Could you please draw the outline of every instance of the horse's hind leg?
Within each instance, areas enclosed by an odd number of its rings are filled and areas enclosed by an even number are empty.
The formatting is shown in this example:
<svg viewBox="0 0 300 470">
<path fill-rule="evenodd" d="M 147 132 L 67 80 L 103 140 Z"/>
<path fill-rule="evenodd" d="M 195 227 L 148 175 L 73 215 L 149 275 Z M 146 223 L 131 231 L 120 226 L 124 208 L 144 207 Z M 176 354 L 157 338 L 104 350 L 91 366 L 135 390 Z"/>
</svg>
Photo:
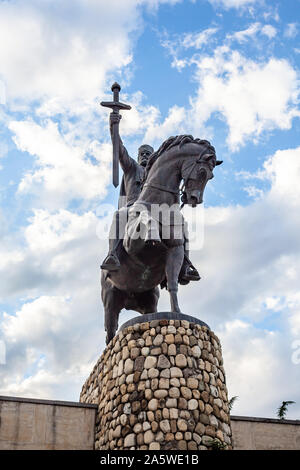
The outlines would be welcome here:
<svg viewBox="0 0 300 470">
<path fill-rule="evenodd" d="M 170 294 L 170 298 L 171 310 L 173 312 L 180 312 L 177 295 L 178 291 L 178 278 L 181 268 L 183 262 L 184 254 L 184 248 L 182 244 L 178 246 L 168 247 L 166 263 L 166 273 L 168 290 Z"/>
<path fill-rule="evenodd" d="M 120 310 L 112 310 L 109 308 L 105 308 L 105 320 L 106 340 L 106 344 L 108 345 L 115 335 L 118 327 L 118 321 Z"/>
<path fill-rule="evenodd" d="M 108 344 L 115 335 L 118 327 L 119 314 L 121 310 L 124 306 L 124 294 L 119 290 L 106 281 L 102 282 L 102 297 L 104 308 L 104 313 L 105 315 L 104 322 L 106 334 L 106 344 Z"/>
</svg>

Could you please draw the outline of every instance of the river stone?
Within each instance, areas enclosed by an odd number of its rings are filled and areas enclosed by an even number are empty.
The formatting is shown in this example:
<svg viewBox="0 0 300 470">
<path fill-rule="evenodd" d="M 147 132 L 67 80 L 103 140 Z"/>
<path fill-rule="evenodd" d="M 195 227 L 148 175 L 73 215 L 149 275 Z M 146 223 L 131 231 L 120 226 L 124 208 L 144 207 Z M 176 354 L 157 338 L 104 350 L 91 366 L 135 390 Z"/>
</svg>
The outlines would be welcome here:
<svg viewBox="0 0 300 470">
<path fill-rule="evenodd" d="M 134 362 L 134 369 L 138 371 L 142 372 L 144 367 L 145 358 L 144 356 L 140 356 L 136 358 Z"/>
<path fill-rule="evenodd" d="M 171 356 L 176 356 L 176 348 L 175 344 L 169 344 L 168 349 L 168 355 Z"/>
<path fill-rule="evenodd" d="M 174 342 L 174 335 L 172 334 L 167 334 L 165 337 L 165 342 L 168 344 L 173 344 Z"/>
<path fill-rule="evenodd" d="M 200 358 L 201 354 L 201 350 L 199 346 L 197 345 L 196 345 L 192 347 L 192 353 L 195 358 Z"/>
<path fill-rule="evenodd" d="M 144 432 L 145 432 L 150 429 L 151 429 L 151 426 L 149 422 L 147 421 L 146 421 L 142 423 L 142 428 Z"/>
<path fill-rule="evenodd" d="M 149 444 L 154 441 L 154 435 L 152 431 L 153 430 L 147 430 L 144 434 L 144 442 L 145 444 Z"/>
<path fill-rule="evenodd" d="M 195 399 L 190 399 L 188 402 L 188 410 L 196 410 L 198 407 L 198 401 Z"/>
<path fill-rule="evenodd" d="M 203 423 L 199 422 L 198 422 L 195 428 L 195 432 L 201 436 L 204 434 L 205 430 L 205 425 Z"/>
<path fill-rule="evenodd" d="M 175 363 L 177 367 L 182 368 L 186 367 L 187 365 L 187 360 L 186 356 L 182 354 L 177 354 L 175 358 Z"/>
<path fill-rule="evenodd" d="M 168 325 L 167 330 L 168 333 L 171 334 L 176 334 L 176 329 L 174 325 Z"/>
<path fill-rule="evenodd" d="M 150 400 L 148 404 L 148 409 L 152 411 L 156 411 L 158 408 L 158 400 L 155 398 L 154 398 Z"/>
<path fill-rule="evenodd" d="M 129 415 L 131 414 L 131 404 L 129 403 L 125 403 L 124 408 L 123 407 L 124 414 Z"/>
<path fill-rule="evenodd" d="M 170 408 L 169 413 L 170 419 L 178 419 L 178 409 L 176 408 Z"/>
<path fill-rule="evenodd" d="M 180 432 L 181 431 L 187 431 L 187 424 L 185 420 L 180 418 L 177 421 L 177 426 Z"/>
<path fill-rule="evenodd" d="M 160 334 L 158 334 L 154 339 L 153 341 L 153 345 L 158 346 L 160 346 L 162 343 L 164 339 L 162 335 Z"/>
<path fill-rule="evenodd" d="M 196 378 L 190 377 L 188 378 L 187 379 L 187 386 L 191 389 L 198 389 L 198 380 Z"/>
<path fill-rule="evenodd" d="M 172 398 L 179 398 L 180 394 L 180 392 L 178 388 L 176 387 L 171 387 L 169 390 L 169 396 Z"/>
<path fill-rule="evenodd" d="M 160 369 L 170 368 L 171 365 L 169 360 L 168 359 L 165 355 L 160 355 L 158 359 L 157 367 Z"/>
<path fill-rule="evenodd" d="M 170 369 L 166 368 L 167 369 L 162 369 L 160 373 L 160 377 L 169 379 L 171 374 L 170 373 Z"/>
<path fill-rule="evenodd" d="M 128 375 L 132 373 L 134 369 L 134 362 L 129 358 L 128 357 L 125 361 L 124 367 L 124 371 L 126 375 Z"/>
<path fill-rule="evenodd" d="M 132 434 L 129 434 L 125 437 L 124 442 L 124 447 L 130 447 L 135 446 L 136 442 L 136 436 L 133 432 Z"/>
<path fill-rule="evenodd" d="M 162 432 L 166 433 L 170 432 L 170 425 L 169 420 L 164 420 L 160 421 L 159 425 Z"/>
<path fill-rule="evenodd" d="M 160 443 L 158 442 L 151 442 L 149 446 L 149 450 L 160 450 Z"/>
<path fill-rule="evenodd" d="M 216 428 L 218 428 L 218 421 L 215 416 L 211 414 L 209 417 L 210 420 L 210 424 Z"/>
<path fill-rule="evenodd" d="M 213 409 L 211 405 L 207 404 L 205 406 L 205 412 L 208 416 L 209 415 L 213 412 Z"/>
<path fill-rule="evenodd" d="M 150 369 L 155 367 L 157 363 L 157 357 L 151 356 L 147 356 L 144 363 L 144 368 L 146 369 Z"/>
<path fill-rule="evenodd" d="M 152 368 L 151 367 L 148 371 L 148 375 L 149 379 L 157 378 L 159 376 L 159 372 L 158 369 Z"/>
<path fill-rule="evenodd" d="M 167 378 L 160 378 L 159 381 L 159 388 L 162 389 L 169 389 L 169 379 Z"/>
<path fill-rule="evenodd" d="M 133 428 L 134 433 L 137 434 L 141 432 L 142 430 L 142 424 L 140 423 L 136 423 Z"/>
<path fill-rule="evenodd" d="M 172 379 L 173 378 L 179 378 L 183 377 L 183 375 L 181 369 L 177 367 L 171 367 L 170 371 Z"/>
<path fill-rule="evenodd" d="M 154 396 L 159 399 L 166 398 L 164 397 L 168 396 L 168 390 L 160 389 L 159 390 L 155 390 L 154 392 Z"/>
<path fill-rule="evenodd" d="M 166 407 L 169 408 L 177 408 L 177 399 L 175 398 L 168 398 L 166 401 Z"/>
<path fill-rule="evenodd" d="M 222 408 L 223 404 L 222 400 L 218 398 L 214 399 L 214 404 L 220 408 Z"/>
<path fill-rule="evenodd" d="M 156 434 L 155 439 L 157 442 L 163 442 L 164 440 L 164 434 L 160 431 Z"/>
<path fill-rule="evenodd" d="M 210 387 L 211 395 L 215 398 L 217 398 L 219 396 L 218 391 L 216 387 L 212 385 L 210 385 Z"/>
<path fill-rule="evenodd" d="M 183 386 L 180 388 L 182 396 L 186 399 L 188 400 L 192 398 L 192 394 L 191 390 L 187 387 L 185 386 Z"/>
</svg>

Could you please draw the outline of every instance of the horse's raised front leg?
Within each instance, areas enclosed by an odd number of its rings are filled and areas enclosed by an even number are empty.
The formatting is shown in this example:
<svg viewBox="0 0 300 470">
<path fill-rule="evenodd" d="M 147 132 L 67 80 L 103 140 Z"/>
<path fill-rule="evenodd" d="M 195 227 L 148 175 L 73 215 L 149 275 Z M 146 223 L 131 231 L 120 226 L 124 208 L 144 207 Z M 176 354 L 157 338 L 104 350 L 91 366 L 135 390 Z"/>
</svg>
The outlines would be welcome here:
<svg viewBox="0 0 300 470">
<path fill-rule="evenodd" d="M 184 245 L 178 245 L 180 246 L 169 247 L 167 252 L 166 267 L 166 274 L 168 290 L 170 294 L 171 312 L 180 312 L 177 295 L 178 291 L 178 278 L 181 267 L 183 262 L 184 254 Z"/>
</svg>

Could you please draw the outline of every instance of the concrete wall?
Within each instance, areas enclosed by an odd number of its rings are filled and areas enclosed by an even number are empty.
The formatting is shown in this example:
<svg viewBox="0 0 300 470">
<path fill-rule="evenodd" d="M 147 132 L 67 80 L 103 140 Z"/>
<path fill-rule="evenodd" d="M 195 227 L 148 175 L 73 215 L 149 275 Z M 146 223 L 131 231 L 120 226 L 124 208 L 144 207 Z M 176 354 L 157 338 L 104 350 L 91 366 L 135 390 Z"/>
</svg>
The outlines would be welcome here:
<svg viewBox="0 0 300 470">
<path fill-rule="evenodd" d="M 262 418 L 231 416 L 231 424 L 233 436 L 233 445 L 235 450 L 300 450 L 300 420 L 283 420 Z"/>
<path fill-rule="evenodd" d="M 58 401 L 5 397 L 0 397 L 0 449 L 12 449 L 19 450 L 23 449 L 46 450 L 62 449 L 69 450 L 76 449 L 89 450 L 94 448 L 95 417 L 97 409 L 96 405 Z M 231 416 L 231 425 L 233 437 L 234 450 L 300 450 L 300 420 L 283 420 L 235 416 Z"/>
<path fill-rule="evenodd" d="M 71 450 L 75 449 L 82 450 L 94 449 L 94 430 L 96 410 L 96 406 L 69 402 L 52 401 L 20 398 L 0 397 L 0 449 L 7 449 L 24 450 L 28 449 L 41 450 L 49 450 L 60 449 Z"/>
</svg>

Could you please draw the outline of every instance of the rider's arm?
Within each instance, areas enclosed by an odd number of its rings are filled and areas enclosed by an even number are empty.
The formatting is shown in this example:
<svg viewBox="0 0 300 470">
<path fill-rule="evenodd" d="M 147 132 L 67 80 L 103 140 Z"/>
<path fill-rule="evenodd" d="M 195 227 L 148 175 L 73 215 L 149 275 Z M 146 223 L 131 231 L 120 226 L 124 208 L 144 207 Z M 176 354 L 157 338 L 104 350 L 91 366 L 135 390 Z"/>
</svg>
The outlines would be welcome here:
<svg viewBox="0 0 300 470">
<path fill-rule="evenodd" d="M 120 137 L 119 139 L 119 158 L 120 164 L 124 173 L 128 172 L 128 170 L 132 167 L 133 161 L 133 160 L 129 155 Z M 121 116 L 120 115 L 116 115 L 113 113 L 111 113 L 110 118 L 110 127 L 111 139 L 113 139 L 113 135 L 112 130 L 114 120 L 116 121 L 114 122 L 119 122 L 121 118 Z"/>
</svg>

